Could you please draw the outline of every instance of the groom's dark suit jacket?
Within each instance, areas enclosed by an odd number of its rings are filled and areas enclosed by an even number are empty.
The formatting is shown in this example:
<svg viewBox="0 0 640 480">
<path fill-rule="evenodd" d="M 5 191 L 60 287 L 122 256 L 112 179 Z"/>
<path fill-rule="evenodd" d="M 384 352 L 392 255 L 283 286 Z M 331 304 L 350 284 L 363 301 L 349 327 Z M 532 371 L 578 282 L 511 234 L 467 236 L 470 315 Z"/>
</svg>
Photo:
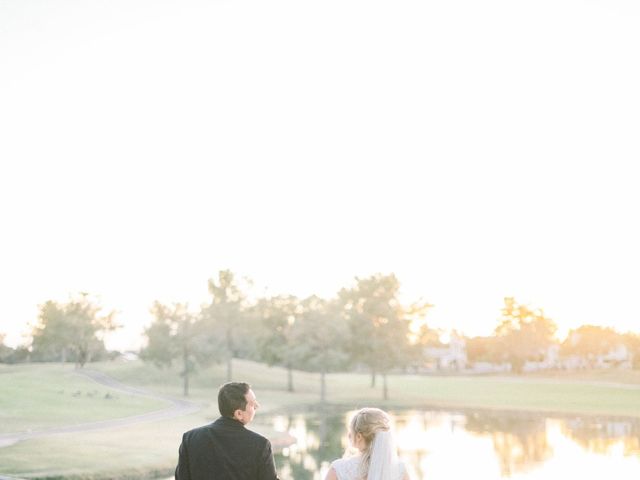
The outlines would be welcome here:
<svg viewBox="0 0 640 480">
<path fill-rule="evenodd" d="M 183 436 L 179 451 L 179 462 L 175 472 L 175 480 L 278 480 L 273 459 L 271 444 L 267 438 L 249 430 L 239 421 L 225 417 L 221 417 L 212 424 L 188 431 Z"/>
</svg>

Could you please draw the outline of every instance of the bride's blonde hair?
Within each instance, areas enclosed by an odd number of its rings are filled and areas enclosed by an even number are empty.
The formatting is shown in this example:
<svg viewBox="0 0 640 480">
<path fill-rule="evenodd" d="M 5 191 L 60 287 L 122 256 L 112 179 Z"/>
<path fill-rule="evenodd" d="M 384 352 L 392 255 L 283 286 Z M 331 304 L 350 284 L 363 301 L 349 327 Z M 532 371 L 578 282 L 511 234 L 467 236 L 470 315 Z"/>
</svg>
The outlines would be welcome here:
<svg viewBox="0 0 640 480">
<path fill-rule="evenodd" d="M 361 434 L 365 444 L 365 448 L 362 453 L 362 457 L 360 474 L 361 478 L 366 479 L 368 474 L 371 457 L 371 449 L 376 433 L 389 431 L 391 427 L 391 420 L 388 414 L 382 410 L 377 408 L 363 408 L 355 413 L 350 422 L 350 430 L 352 441 L 355 441 L 356 435 Z"/>
</svg>

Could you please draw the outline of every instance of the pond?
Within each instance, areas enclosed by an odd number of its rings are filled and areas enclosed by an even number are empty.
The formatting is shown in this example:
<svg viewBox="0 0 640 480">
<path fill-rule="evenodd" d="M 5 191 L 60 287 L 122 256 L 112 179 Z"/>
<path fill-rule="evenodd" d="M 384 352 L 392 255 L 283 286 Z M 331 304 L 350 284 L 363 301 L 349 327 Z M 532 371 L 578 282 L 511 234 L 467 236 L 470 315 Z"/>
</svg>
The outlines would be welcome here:
<svg viewBox="0 0 640 480">
<path fill-rule="evenodd" d="M 551 417 L 538 414 L 470 411 L 459 412 L 439 411 L 392 410 L 400 456 L 410 468 L 414 480 L 424 479 L 433 480 L 466 479 L 494 480 L 508 478 L 523 480 L 546 480 L 576 478 L 582 480 L 603 479 L 613 474 L 619 479 L 640 479 L 640 419 L 622 419 L 598 417 Z M 268 419 L 272 427 L 286 438 L 295 438 L 295 443 L 278 449 L 276 455 L 276 463 L 281 480 L 323 480 L 331 461 L 342 456 L 347 446 L 346 426 L 352 412 L 347 410 L 274 416 Z"/>
</svg>

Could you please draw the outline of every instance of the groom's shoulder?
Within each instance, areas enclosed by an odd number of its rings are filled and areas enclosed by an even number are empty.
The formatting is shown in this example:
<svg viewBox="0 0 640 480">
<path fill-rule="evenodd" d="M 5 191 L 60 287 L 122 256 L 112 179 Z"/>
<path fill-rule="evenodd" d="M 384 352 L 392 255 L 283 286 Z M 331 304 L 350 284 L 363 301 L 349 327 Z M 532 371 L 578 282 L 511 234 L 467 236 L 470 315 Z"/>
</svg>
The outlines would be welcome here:
<svg viewBox="0 0 640 480">
<path fill-rule="evenodd" d="M 270 441 L 264 436 L 252 430 L 246 429 L 247 435 L 248 435 L 257 441 L 261 443 L 266 443 Z"/>
<path fill-rule="evenodd" d="M 264 436 L 256 432 L 227 419 L 220 417 L 219 419 L 209 424 L 194 428 L 184 433 L 184 438 L 188 439 L 220 434 L 223 435 L 230 435 L 234 436 L 239 435 L 247 439 L 251 439 L 254 443 L 261 444 L 269 443 L 269 440 Z"/>
<path fill-rule="evenodd" d="M 264 436 L 254 431 L 249 429 L 244 429 L 244 435 L 245 441 L 261 451 L 267 449 L 271 450 L 272 446 L 270 440 Z"/>
<path fill-rule="evenodd" d="M 206 424 L 208 425 L 203 425 L 184 432 L 183 437 L 183 438 L 187 439 L 197 437 L 208 434 L 211 431 L 213 424 Z"/>
<path fill-rule="evenodd" d="M 266 437 L 255 431 L 245 427 L 241 432 L 241 437 L 246 441 L 254 445 L 264 448 L 266 444 L 270 444 L 270 442 Z"/>
</svg>

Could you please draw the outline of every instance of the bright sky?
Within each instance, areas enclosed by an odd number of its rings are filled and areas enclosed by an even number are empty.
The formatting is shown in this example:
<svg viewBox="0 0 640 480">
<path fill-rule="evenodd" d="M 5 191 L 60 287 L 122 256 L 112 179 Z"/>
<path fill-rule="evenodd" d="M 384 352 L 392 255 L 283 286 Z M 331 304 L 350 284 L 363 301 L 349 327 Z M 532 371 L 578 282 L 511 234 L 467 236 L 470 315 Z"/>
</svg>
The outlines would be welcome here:
<svg viewBox="0 0 640 480">
<path fill-rule="evenodd" d="M 223 267 L 253 278 L 259 292 L 331 295 L 355 277 L 395 271 L 408 301 L 420 297 L 436 305 L 428 319 L 432 325 L 473 335 L 492 332 L 504 295 L 543 309 L 565 330 L 588 322 L 639 331 L 640 252 L 638 164 L 640 149 L 640 5 L 634 0 L 421 0 L 417 1 L 287 0 L 132 1 L 128 0 L 44 1 L 0 0 L 0 292 L 0 329 L 14 345 L 37 317 L 37 305 L 49 299 L 65 300 L 70 292 L 87 291 L 100 296 L 105 306 L 116 309 L 125 328 L 109 340 L 114 348 L 137 347 L 152 300 L 201 302 L 207 299 L 206 280 Z"/>
</svg>

